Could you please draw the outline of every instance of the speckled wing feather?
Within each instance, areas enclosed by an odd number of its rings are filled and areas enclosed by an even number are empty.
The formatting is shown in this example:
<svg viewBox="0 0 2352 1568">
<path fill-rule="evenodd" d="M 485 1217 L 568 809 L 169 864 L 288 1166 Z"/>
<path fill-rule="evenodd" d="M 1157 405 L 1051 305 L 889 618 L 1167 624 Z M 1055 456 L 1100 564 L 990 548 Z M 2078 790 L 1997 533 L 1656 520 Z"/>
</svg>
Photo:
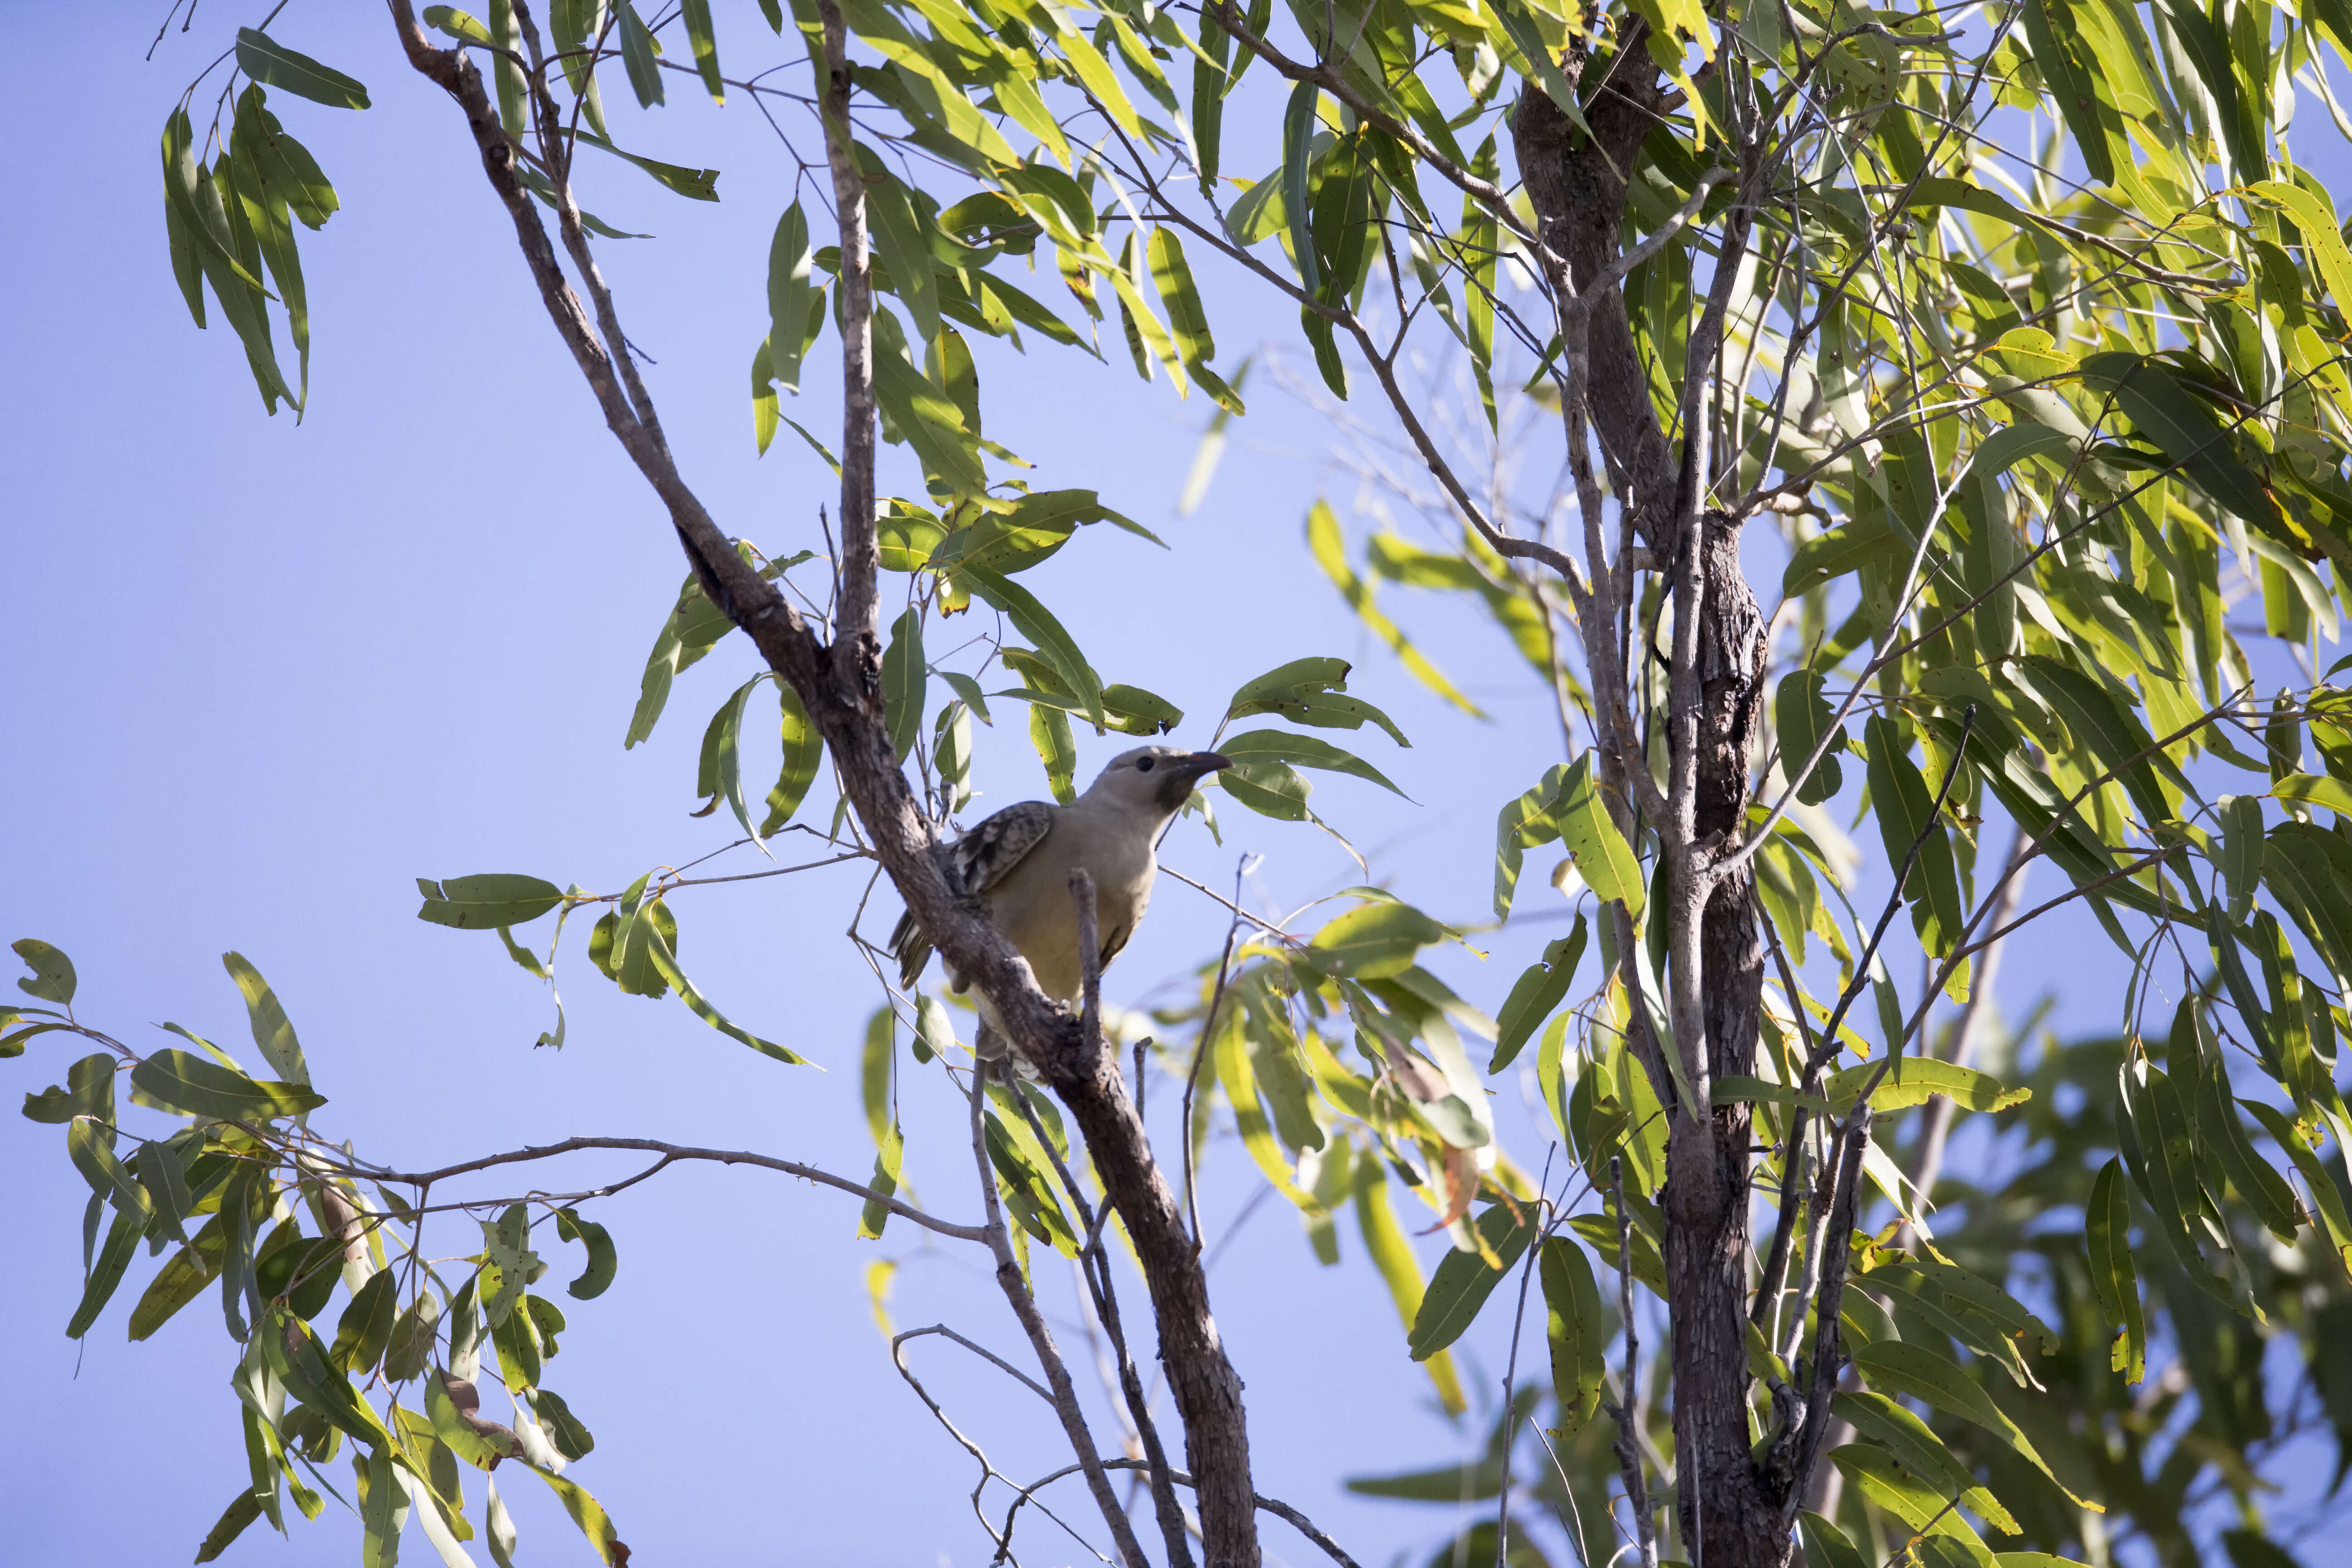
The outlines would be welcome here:
<svg viewBox="0 0 2352 1568">
<path fill-rule="evenodd" d="M 1053 825 L 1055 807 L 1046 802 L 1030 801 L 1011 805 L 989 816 L 948 847 L 949 860 L 966 891 L 975 896 L 985 895 L 1043 840 Z"/>
<path fill-rule="evenodd" d="M 1041 842 L 1052 826 L 1055 808 L 1049 803 L 1032 801 L 1015 804 L 992 815 L 940 851 L 944 868 L 967 893 L 979 897 L 992 889 Z M 933 946 L 909 913 L 902 915 L 892 933 L 891 949 L 899 961 L 902 985 L 911 989 L 928 963 Z"/>
</svg>

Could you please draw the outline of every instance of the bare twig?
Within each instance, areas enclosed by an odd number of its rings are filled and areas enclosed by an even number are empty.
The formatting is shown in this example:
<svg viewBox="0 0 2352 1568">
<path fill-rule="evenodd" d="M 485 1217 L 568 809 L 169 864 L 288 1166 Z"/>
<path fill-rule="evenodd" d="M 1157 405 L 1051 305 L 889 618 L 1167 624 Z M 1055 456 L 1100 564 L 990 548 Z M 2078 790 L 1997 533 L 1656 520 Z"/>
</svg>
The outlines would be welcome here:
<svg viewBox="0 0 2352 1568">
<path fill-rule="evenodd" d="M 1117 1551 L 1129 1568 L 1151 1568 L 1109 1483 L 1066 1366 L 1015 1258 L 997 1194 L 995 1173 L 985 1144 L 983 1105 L 986 1095 L 982 1078 L 988 1064 L 977 1066 L 971 1088 L 971 1131 L 972 1152 L 988 1215 L 985 1238 L 994 1257 L 996 1280 L 1020 1322 L 1046 1376 L 1051 1401 L 1098 1507 L 1111 1531 Z"/>
<path fill-rule="evenodd" d="M 649 1152 L 663 1155 L 663 1163 L 693 1161 L 758 1166 L 830 1186 L 869 1202 L 884 1204 L 892 1213 L 938 1234 L 966 1241 L 986 1241 L 986 1227 L 944 1221 L 854 1181 L 803 1163 L 743 1151 L 727 1151 L 678 1145 L 651 1139 L 582 1136 L 546 1145 L 481 1157 L 421 1173 L 379 1171 L 352 1164 L 331 1165 L 341 1173 L 364 1176 L 373 1181 L 426 1186 L 461 1174 L 586 1150 L 604 1149 Z"/>
<path fill-rule="evenodd" d="M 1342 1568 L 1360 1568 L 1337 1542 L 1297 1510 L 1277 1500 L 1254 1495 L 1254 1506 L 1288 1522 Z M 1014 1504 L 1015 1509 L 1044 1487 L 1076 1472 L 1078 1466 L 1065 1467 L 1022 1489 Z M 1146 1462 L 1130 1459 L 1104 1460 L 1106 1469 L 1141 1469 Z M 1171 1470 L 1170 1479 L 1177 1484 L 1191 1488 L 1197 1485 L 1192 1477 L 1181 1470 Z"/>
</svg>

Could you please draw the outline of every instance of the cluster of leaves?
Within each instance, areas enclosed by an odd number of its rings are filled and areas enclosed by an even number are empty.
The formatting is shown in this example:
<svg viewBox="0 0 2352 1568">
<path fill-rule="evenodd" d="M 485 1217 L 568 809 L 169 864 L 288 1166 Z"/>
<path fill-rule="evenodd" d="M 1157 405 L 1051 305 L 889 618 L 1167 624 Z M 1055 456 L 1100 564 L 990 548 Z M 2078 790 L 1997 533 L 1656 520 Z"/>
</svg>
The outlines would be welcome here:
<svg viewBox="0 0 2352 1568">
<path fill-rule="evenodd" d="M 2253 1368 L 2277 1316 L 2303 1335 L 2316 1390 L 2341 1384 L 2317 1325 L 2344 1296 L 2345 1110 L 2335 1082 L 2352 920 L 2342 700 L 2317 674 L 2317 637 L 2334 637 L 2346 545 L 2340 229 L 2320 182 L 2266 148 L 2272 90 L 2350 37 L 2332 15 L 2038 5 L 1991 16 L 2000 47 L 1967 58 L 1900 26 L 1820 56 L 1853 119 L 1814 155 L 1832 183 L 1793 189 L 1730 296 L 1728 442 L 1727 493 L 1784 522 L 1790 552 L 1780 623 L 1796 633 L 1758 766 L 1790 813 L 1756 812 L 1758 893 L 1776 939 L 1822 993 L 1767 994 L 1768 1082 L 1717 1080 L 1717 1099 L 1753 1100 L 1769 1142 L 1783 1136 L 1809 1038 L 1852 987 L 1872 990 L 1885 1048 L 1913 1042 L 1938 993 L 1964 1001 L 1995 888 L 1976 862 L 1984 823 L 2002 816 L 2061 869 L 2131 963 L 2129 1045 L 2052 1047 L 2043 1077 L 2089 1089 L 2089 1105 L 2021 1112 L 2033 1141 L 1990 1233 L 1969 1190 L 1937 1194 L 1969 1216 L 1940 1254 L 1903 1172 L 1874 1147 L 1889 1227 L 1857 1238 L 1846 1333 L 1872 1394 L 1839 1396 L 1862 1440 L 1838 1455 L 1861 1552 L 1828 1520 L 1810 1526 L 1822 1563 L 1874 1561 L 1914 1535 L 1956 1539 L 1969 1559 L 2017 1520 L 2045 1552 L 2137 1530 L 2168 1557 L 2191 1552 L 2196 1477 L 2217 1472 L 2247 1523 L 2229 1542 L 2242 1563 L 2263 1558 L 2253 1445 L 2273 1436 Z M 1552 1020 L 1535 1063 L 1564 1141 L 1592 1174 L 1621 1158 L 1638 1254 L 1663 1148 L 1654 1097 L 1622 1047 L 1623 966 L 1658 998 L 1664 942 L 1653 924 L 1644 952 L 1603 956 L 1604 991 Z M 1643 910 L 1612 845 L 1577 840 L 1579 758 L 1500 811 L 1496 912 L 1507 914 L 1525 849 L 1564 837 L 1563 887 Z M 1902 889 L 1934 982 L 1906 1004 L 1884 969 L 1855 973 L 1869 928 L 1844 901 L 1850 854 L 1824 804 L 1874 819 L 1889 868 L 1918 862 Z M 2105 165 L 2073 124 L 2100 191 L 2003 151 L 1950 107 L 1980 64 L 2011 106 L 2031 110 L 2072 59 L 2064 116 L 2094 112 L 2114 151 Z M 1368 574 L 1465 595 L 1524 650 L 1542 596 L 1495 571 L 1482 541 L 1450 516 L 1443 566 L 1402 569 L 1395 534 L 1373 536 Z M 1695 298 L 1692 254 L 1670 247 L 1625 285 L 1662 418 L 1673 418 Z M 1676 151 L 1654 134 L 1634 179 L 1637 235 L 1692 193 L 1706 123 L 1696 106 Z M 1942 1091 L 1985 1113 L 2004 1102 L 1996 1081 L 1934 1059 L 1901 1064 L 1872 1099 L 1884 1110 Z M 1325 514 L 1308 532 L 1340 591 L 1402 652 Z M 1776 26 L 1837 26 L 1801 7 L 1740 19 L 1749 61 L 1795 69 Z M 1937 1455 L 1848 1405 L 1908 1396 L 1937 1411 Z M 1514 987 L 1513 1004 L 1559 1005 L 1582 925 Z M 1456 1471 L 1365 1489 L 1451 1500 L 1500 1490 L 1499 1449 L 1469 1495 Z M 2011 1342 L 2023 1299 L 2056 1305 L 2063 1330 L 2026 1335 L 2060 1361 L 2053 1375 Z M 2187 1369 L 2134 1402 L 2159 1317 Z M 2160 1047 L 2136 1032 L 2159 985 L 2193 997 Z M 1989 1384 L 2037 1413 L 2041 1449 L 1984 1415 Z M 1958 1267 L 1979 1323 L 1915 1287 Z M 1588 1520 L 1617 1461 L 1587 1441 Z M 1636 710 L 1664 712 L 1664 668 L 1635 675 Z M 2028 1218 L 2081 1208 L 2089 1235 L 2027 1229 Z M 2252 700 L 2258 668 L 2285 667 L 2289 687 L 2267 706 Z M 1944 1359 L 1906 1382 L 1881 1344 Z M 1577 670 L 1535 668 L 1590 715 Z M 2084 1384 L 2075 1411 L 2038 1393 L 2043 1377 Z M 1786 1376 L 1766 1344 L 1755 1367 L 1758 1394 Z M 2193 1394 L 2191 1438 L 2157 1438 Z M 2074 1504 L 2100 1500 L 2125 1518 L 2102 1528 Z M 2258 627 L 2231 623 L 2242 595 L 2261 605 Z M 1587 1238 L 1613 1263 L 1613 1217 Z M 2063 1491 L 2020 1480 L 2021 1458 Z M 2207 160 L 2238 188 L 2209 193 Z M 1654 584 L 1634 625 L 1657 626 Z"/>
<path fill-rule="evenodd" d="M 474 1206 L 478 1250 L 458 1258 L 428 1255 L 423 1184 L 382 1172 L 311 1130 L 310 1115 L 323 1106 L 292 1023 L 268 981 L 238 952 L 223 958 L 246 1003 L 255 1045 L 277 1079 L 254 1077 L 228 1051 L 176 1023 L 161 1026 L 187 1043 L 142 1055 L 75 1016 L 76 971 L 63 952 L 33 938 L 13 944 L 34 973 L 17 985 L 45 1005 L 0 1005 L 0 1057 L 16 1056 L 42 1034 L 74 1035 L 100 1047 L 69 1065 L 64 1083 L 25 1097 L 25 1118 L 65 1128 L 68 1157 L 92 1190 L 82 1224 L 85 1290 L 66 1328 L 78 1340 L 96 1327 L 141 1250 L 162 1260 L 129 1313 L 127 1337 L 142 1342 L 211 1289 L 237 1354 L 230 1381 L 238 1401 L 251 1476 L 203 1542 L 195 1561 L 212 1562 L 258 1518 L 284 1531 L 286 1501 L 315 1520 L 331 1494 L 361 1519 L 367 1563 L 392 1563 L 410 1514 L 446 1562 L 471 1562 L 457 1543 L 481 1537 L 498 1568 L 512 1568 L 517 1533 L 491 1472 L 509 1460 L 547 1481 L 608 1568 L 625 1568 L 629 1553 L 594 1496 L 563 1471 L 595 1447 L 590 1431 L 542 1379 L 567 1323 L 562 1309 L 533 1289 L 550 1267 L 531 1247 L 533 1228 L 549 1224 L 584 1247 L 588 1262 L 568 1294 L 593 1300 L 614 1281 L 618 1259 L 606 1229 L 549 1198 Z M 509 1423 L 481 1411 L 486 1341 L 489 1372 L 513 1405 Z M 469 1519 L 462 1484 L 466 1468 L 485 1472 L 479 1530 Z M 159 1115 L 143 1128 L 124 1124 L 117 1089 L 131 1104 Z M 350 1496 L 327 1470 L 348 1442 Z"/>
</svg>

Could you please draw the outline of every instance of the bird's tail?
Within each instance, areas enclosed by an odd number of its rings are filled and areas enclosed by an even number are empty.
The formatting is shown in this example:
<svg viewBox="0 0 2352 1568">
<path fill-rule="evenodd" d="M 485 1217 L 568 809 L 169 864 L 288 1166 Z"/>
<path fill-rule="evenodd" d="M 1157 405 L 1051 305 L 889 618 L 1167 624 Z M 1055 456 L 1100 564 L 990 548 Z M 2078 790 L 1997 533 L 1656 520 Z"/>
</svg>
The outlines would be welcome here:
<svg viewBox="0 0 2352 1568">
<path fill-rule="evenodd" d="M 890 940 L 890 950 L 898 957 L 902 988 L 911 989 L 922 973 L 933 952 L 932 944 L 924 935 L 910 911 L 902 914 L 893 930 Z"/>
</svg>

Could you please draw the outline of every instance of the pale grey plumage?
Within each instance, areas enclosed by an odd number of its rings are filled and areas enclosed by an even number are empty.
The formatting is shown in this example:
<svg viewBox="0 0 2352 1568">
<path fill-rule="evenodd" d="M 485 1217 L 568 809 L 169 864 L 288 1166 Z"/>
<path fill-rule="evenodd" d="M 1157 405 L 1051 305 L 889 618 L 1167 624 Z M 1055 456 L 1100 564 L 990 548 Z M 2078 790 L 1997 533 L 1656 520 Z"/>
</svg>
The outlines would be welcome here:
<svg viewBox="0 0 2352 1568">
<path fill-rule="evenodd" d="M 1076 907 L 1067 884 L 1072 868 L 1086 868 L 1096 888 L 1099 965 L 1107 966 L 1123 948 L 1146 910 L 1156 875 L 1155 840 L 1203 774 L 1229 765 L 1219 754 L 1147 745 L 1116 757 L 1081 796 L 1067 805 L 1026 801 L 998 811 L 941 850 L 942 863 L 965 891 L 982 900 L 993 922 L 1028 963 L 1042 991 L 1059 1001 L 1076 1004 L 1083 985 Z M 911 989 L 929 961 L 932 945 L 909 913 L 901 917 L 891 937 L 903 984 Z M 969 981 L 950 970 L 950 987 L 961 994 Z"/>
</svg>

